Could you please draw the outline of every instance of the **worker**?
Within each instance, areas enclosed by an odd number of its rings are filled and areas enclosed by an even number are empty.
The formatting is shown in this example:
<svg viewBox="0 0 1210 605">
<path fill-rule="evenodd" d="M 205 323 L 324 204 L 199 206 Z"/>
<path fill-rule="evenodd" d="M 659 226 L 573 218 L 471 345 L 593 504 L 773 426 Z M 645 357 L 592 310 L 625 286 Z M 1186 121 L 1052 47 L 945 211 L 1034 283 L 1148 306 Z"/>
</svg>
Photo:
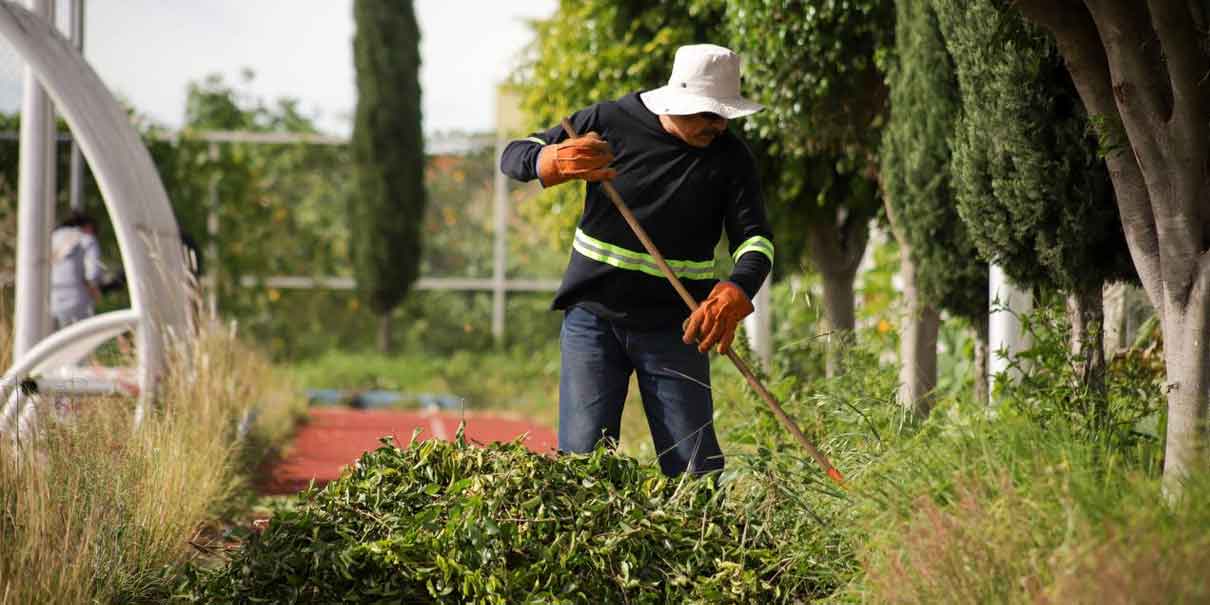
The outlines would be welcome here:
<svg viewBox="0 0 1210 605">
<path fill-rule="evenodd" d="M 51 309 L 51 314 L 57 330 L 94 315 L 95 305 L 99 302 L 105 277 L 105 268 L 101 261 L 101 251 L 97 236 L 97 222 L 90 216 L 81 212 L 74 212 L 52 232 Z"/>
<path fill-rule="evenodd" d="M 558 449 L 569 453 L 593 450 L 603 438 L 616 444 L 631 374 L 635 372 L 661 470 L 670 477 L 687 471 L 698 475 L 723 469 L 724 461 L 714 429 L 708 351 L 727 352 L 740 321 L 754 310 L 751 301 L 771 269 L 774 250 L 753 155 L 739 136 L 727 128 L 729 121 L 763 109 L 740 95 L 740 57 L 724 47 L 704 44 L 678 48 L 667 85 L 591 105 L 569 118 L 579 136 L 571 139 L 559 125 L 508 144 L 501 157 L 501 170 L 520 182 L 538 179 L 545 188 L 575 179 L 587 181 L 584 209 L 575 233 L 569 262 L 552 306 L 565 312 L 561 330 Z M 609 180 L 701 307 L 691 313 L 609 199 L 600 182 Z M 716 280 L 713 253 L 724 229 L 735 264 L 727 280 Z"/>
</svg>

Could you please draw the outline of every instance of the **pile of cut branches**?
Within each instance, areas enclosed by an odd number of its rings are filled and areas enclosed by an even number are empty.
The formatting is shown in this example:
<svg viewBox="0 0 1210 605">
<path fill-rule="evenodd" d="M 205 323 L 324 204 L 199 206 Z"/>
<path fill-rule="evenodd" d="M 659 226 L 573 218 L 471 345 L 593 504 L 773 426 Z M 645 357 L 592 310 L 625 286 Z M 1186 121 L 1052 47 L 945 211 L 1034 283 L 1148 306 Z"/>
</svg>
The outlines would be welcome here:
<svg viewBox="0 0 1210 605">
<path fill-rule="evenodd" d="M 774 547 L 777 539 L 765 532 L 757 518 L 727 505 L 715 480 L 664 477 L 653 468 L 602 449 L 590 454 L 549 457 L 531 453 L 519 443 L 468 446 L 460 434 L 454 442 L 430 440 L 399 449 L 384 438 L 382 447 L 364 455 L 350 472 L 324 488 L 302 492 L 296 505 L 277 512 L 264 532 L 252 538 L 221 568 L 193 570 L 177 595 L 181 600 L 201 602 L 389 603 L 600 603 L 787 602 L 794 582 Z"/>
</svg>

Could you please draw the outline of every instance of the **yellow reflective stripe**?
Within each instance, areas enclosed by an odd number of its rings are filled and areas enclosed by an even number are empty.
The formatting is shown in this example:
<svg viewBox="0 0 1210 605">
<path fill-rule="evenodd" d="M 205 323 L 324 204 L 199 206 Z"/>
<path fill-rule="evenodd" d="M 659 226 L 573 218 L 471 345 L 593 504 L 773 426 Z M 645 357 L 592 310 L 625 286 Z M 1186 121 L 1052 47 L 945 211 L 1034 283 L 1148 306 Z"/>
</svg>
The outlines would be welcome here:
<svg viewBox="0 0 1210 605">
<path fill-rule="evenodd" d="M 624 258 L 634 262 L 649 262 L 655 266 L 654 258 L 645 253 L 634 251 L 596 239 L 577 229 L 575 239 L 583 241 L 601 250 Z M 673 269 L 681 269 L 689 271 L 714 271 L 714 261 L 665 260 Z"/>
<path fill-rule="evenodd" d="M 628 262 L 650 265 L 658 270 L 658 266 L 653 257 L 645 253 L 634 251 L 607 243 L 589 236 L 581 230 L 577 229 L 576 238 L 606 254 L 619 257 Z M 714 266 L 714 261 L 664 260 L 678 275 L 682 272 L 689 273 L 708 274 L 713 276 Z"/>
<path fill-rule="evenodd" d="M 741 256 L 749 252 L 758 252 L 765 255 L 772 264 L 774 256 L 774 246 L 770 240 L 761 236 L 755 236 L 743 242 L 732 257 L 737 262 Z"/>
<path fill-rule="evenodd" d="M 539 138 L 530 136 L 532 137 L 528 137 L 524 140 L 540 144 L 541 145 L 547 145 L 546 141 L 543 140 Z"/>
<path fill-rule="evenodd" d="M 659 277 L 663 275 L 653 257 L 644 253 L 637 252 L 609 244 L 591 237 L 577 228 L 573 245 L 575 250 L 587 258 L 622 269 L 637 271 Z M 714 268 L 713 261 L 686 261 L 665 259 L 669 266 L 679 278 L 704 280 L 714 278 Z"/>
</svg>

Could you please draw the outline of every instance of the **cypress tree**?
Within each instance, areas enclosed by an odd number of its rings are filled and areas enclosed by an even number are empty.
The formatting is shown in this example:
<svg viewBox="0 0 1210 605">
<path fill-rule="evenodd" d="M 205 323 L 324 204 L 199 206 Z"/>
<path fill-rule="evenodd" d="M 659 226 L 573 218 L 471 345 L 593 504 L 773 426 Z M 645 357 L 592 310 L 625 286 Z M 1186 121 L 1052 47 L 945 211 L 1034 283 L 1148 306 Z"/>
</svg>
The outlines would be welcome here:
<svg viewBox="0 0 1210 605">
<path fill-rule="evenodd" d="M 1084 360 L 1082 370 L 1086 384 L 1098 392 L 1103 389 L 1104 358 L 1101 343 L 1101 288 L 1106 281 L 1135 278 L 1114 201 L 1112 185 L 1088 115 L 1052 39 L 998 0 L 934 0 L 947 46 L 956 63 L 963 110 L 953 142 L 953 167 L 959 212 L 983 257 L 1003 267 L 1006 274 L 1020 285 L 1067 294 L 1072 327 L 1072 350 Z"/>
<path fill-rule="evenodd" d="M 353 45 L 358 95 L 352 141 L 357 190 L 350 202 L 351 249 L 359 296 L 379 318 L 378 347 L 384 352 L 391 348 L 390 313 L 404 298 L 418 276 L 421 247 L 421 229 L 425 205 L 423 136 L 421 126 L 419 71 L 419 31 L 411 0 L 354 0 L 355 35 Z"/>
<path fill-rule="evenodd" d="M 941 308 L 971 321 L 977 332 L 976 392 L 979 398 L 986 399 L 986 341 L 987 323 L 987 264 L 977 258 L 977 250 L 956 209 L 952 182 L 950 142 L 961 108 L 956 72 L 929 0 L 900 0 L 896 6 L 896 51 L 886 66 L 891 98 L 890 119 L 882 141 L 880 163 L 885 209 L 900 247 L 907 311 L 901 331 L 901 402 L 923 417 L 930 408 L 929 394 L 937 385 L 937 337 Z"/>
</svg>

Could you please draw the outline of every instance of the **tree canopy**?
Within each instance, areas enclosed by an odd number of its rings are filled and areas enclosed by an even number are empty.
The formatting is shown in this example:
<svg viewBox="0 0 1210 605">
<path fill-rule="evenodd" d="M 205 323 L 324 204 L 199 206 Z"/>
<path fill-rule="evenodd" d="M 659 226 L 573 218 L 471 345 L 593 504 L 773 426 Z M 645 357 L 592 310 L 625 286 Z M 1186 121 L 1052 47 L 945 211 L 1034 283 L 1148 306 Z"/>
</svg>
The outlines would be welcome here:
<svg viewBox="0 0 1210 605">
<path fill-rule="evenodd" d="M 1059 54 L 1047 34 L 991 0 L 935 0 L 935 4 L 950 52 L 955 61 L 964 108 L 953 142 L 955 184 L 959 211 L 983 257 L 1000 265 L 1017 284 L 1068 291 L 1099 290 L 1103 281 L 1129 278 L 1133 273 L 1113 198 L 1112 186 L 1087 113 L 1084 109 Z"/>
<path fill-rule="evenodd" d="M 950 141 L 962 110 L 955 69 L 929 0 L 903 0 L 897 3 L 897 52 L 886 62 L 891 101 L 890 120 L 884 133 L 880 159 L 881 177 L 887 205 L 891 207 L 899 227 L 898 237 L 906 238 L 914 262 L 916 285 L 925 303 L 976 321 L 987 313 L 987 265 L 979 259 L 974 243 L 957 210 L 951 168 Z"/>
<path fill-rule="evenodd" d="M 876 58 L 890 49 L 894 38 L 894 3 L 890 0 L 849 0 L 842 2 L 739 0 L 714 0 L 725 8 L 728 36 L 733 49 L 744 57 L 747 84 L 767 109 L 749 119 L 744 128 L 764 139 L 780 143 L 774 150 L 795 154 L 842 151 L 861 154 L 876 152 L 888 107 L 887 89 Z"/>
</svg>

